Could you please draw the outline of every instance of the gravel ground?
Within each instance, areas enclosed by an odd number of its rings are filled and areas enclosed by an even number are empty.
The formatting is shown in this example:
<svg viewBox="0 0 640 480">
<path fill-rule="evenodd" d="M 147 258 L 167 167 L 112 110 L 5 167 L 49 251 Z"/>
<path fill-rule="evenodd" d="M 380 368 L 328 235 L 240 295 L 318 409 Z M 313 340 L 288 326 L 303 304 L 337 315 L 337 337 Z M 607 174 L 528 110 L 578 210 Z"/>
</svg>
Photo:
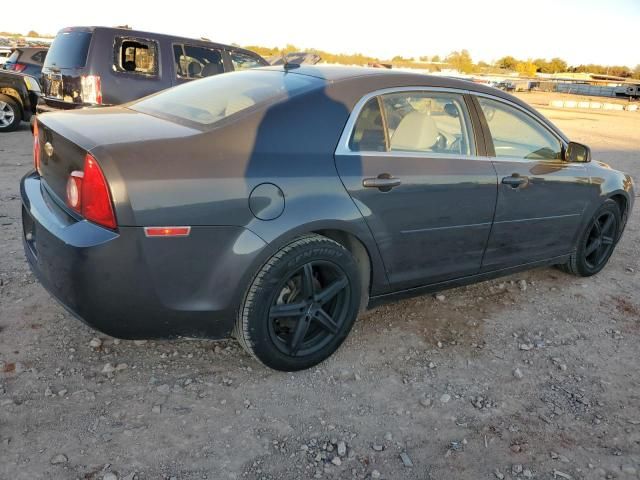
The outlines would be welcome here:
<svg viewBox="0 0 640 480">
<path fill-rule="evenodd" d="M 380 307 L 362 315 L 342 349 L 318 368 L 294 374 L 275 373 L 253 362 L 234 341 L 120 341 L 98 334 L 71 317 L 35 282 L 22 255 L 18 179 L 31 168 L 31 136 L 25 123 L 23 130 L 0 137 L 0 479 L 290 479 L 323 478 L 445 479 L 563 479 L 640 479 L 640 321 L 639 208 L 634 212 L 620 245 L 603 273 L 584 280 L 547 268 Z M 640 178 L 640 113 L 544 110 L 571 138 L 591 144 L 595 157 Z"/>
</svg>

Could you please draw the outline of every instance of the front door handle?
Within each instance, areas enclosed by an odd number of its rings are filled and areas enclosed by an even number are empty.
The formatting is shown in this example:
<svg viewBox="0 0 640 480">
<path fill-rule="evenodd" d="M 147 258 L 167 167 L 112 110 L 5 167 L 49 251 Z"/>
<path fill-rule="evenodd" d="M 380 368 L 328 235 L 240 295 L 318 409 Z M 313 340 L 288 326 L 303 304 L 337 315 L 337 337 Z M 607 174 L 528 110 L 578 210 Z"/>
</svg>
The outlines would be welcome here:
<svg viewBox="0 0 640 480">
<path fill-rule="evenodd" d="M 363 179 L 362 185 L 367 188 L 377 188 L 384 192 L 388 191 L 397 186 L 401 185 L 401 181 L 397 178 L 385 173 L 379 175 L 375 178 L 367 178 Z"/>
<path fill-rule="evenodd" d="M 507 177 L 502 178 L 502 183 L 510 186 L 513 188 L 517 188 L 524 185 L 528 185 L 529 181 L 528 177 L 515 174 L 514 175 Z"/>
</svg>

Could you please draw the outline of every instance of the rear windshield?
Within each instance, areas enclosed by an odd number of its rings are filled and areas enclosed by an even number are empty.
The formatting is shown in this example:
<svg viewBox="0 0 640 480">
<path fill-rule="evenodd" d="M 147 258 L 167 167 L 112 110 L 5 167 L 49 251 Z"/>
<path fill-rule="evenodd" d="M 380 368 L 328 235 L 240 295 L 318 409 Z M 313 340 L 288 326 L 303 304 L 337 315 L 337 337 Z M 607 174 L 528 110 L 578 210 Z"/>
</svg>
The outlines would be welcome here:
<svg viewBox="0 0 640 480">
<path fill-rule="evenodd" d="M 92 32 L 70 31 L 58 33 L 51 46 L 47 54 L 44 67 L 71 68 L 83 67 L 86 62 L 89 47 L 92 36 Z"/>
<path fill-rule="evenodd" d="M 223 74 L 196 80 L 143 99 L 131 105 L 131 109 L 163 118 L 183 120 L 203 125 L 211 125 L 239 112 L 301 93 L 323 85 L 324 81 L 315 77 L 272 71 L 248 70 Z"/>
</svg>

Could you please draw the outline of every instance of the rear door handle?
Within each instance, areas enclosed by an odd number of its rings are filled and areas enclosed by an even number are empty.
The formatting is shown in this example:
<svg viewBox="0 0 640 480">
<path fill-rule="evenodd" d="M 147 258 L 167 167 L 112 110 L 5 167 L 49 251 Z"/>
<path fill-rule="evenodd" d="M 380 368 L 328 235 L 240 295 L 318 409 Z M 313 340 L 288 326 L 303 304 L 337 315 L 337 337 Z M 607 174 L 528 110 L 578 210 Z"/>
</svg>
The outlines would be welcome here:
<svg viewBox="0 0 640 480">
<path fill-rule="evenodd" d="M 367 178 L 363 179 L 362 185 L 367 188 L 377 188 L 383 191 L 388 191 L 395 187 L 401 185 L 401 181 L 387 173 L 378 175 L 379 176 L 375 178 Z"/>
<path fill-rule="evenodd" d="M 513 188 L 517 188 L 523 185 L 524 185 L 528 184 L 529 180 L 526 176 L 513 175 L 511 176 L 502 178 L 501 182 L 504 184 L 511 186 Z"/>
</svg>

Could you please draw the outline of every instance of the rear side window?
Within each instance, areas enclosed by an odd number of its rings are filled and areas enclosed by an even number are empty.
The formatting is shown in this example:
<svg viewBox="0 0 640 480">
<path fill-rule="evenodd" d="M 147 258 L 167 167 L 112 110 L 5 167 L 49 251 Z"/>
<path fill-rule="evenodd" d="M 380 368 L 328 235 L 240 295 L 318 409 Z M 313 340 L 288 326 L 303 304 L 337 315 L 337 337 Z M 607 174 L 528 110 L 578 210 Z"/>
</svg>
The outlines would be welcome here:
<svg viewBox="0 0 640 480">
<path fill-rule="evenodd" d="M 45 58 L 44 67 L 71 68 L 76 68 L 85 66 L 88 52 L 92 36 L 91 32 L 70 31 L 59 33 L 54 40 Z"/>
<path fill-rule="evenodd" d="M 247 69 L 261 67 L 266 65 L 254 56 L 239 52 L 231 51 L 229 53 L 235 70 L 243 70 Z"/>
<path fill-rule="evenodd" d="M 360 113 L 350 140 L 349 146 L 352 151 L 387 151 L 384 124 L 379 97 L 374 97 L 369 100 L 362 109 Z"/>
<path fill-rule="evenodd" d="M 158 46 L 156 41 L 137 38 L 123 37 L 116 37 L 114 51 L 115 56 L 114 61 L 114 69 L 119 72 L 124 72 L 138 74 L 144 76 L 154 76 L 158 74 L 158 67 L 157 56 Z"/>
<path fill-rule="evenodd" d="M 36 53 L 31 56 L 31 60 L 41 64 L 44 62 L 47 52 L 45 51 L 41 51 Z"/>
<path fill-rule="evenodd" d="M 196 79 L 216 75 L 224 72 L 222 53 L 220 49 L 209 48 L 184 44 L 173 44 L 175 67 L 179 78 Z"/>
<path fill-rule="evenodd" d="M 272 71 L 247 70 L 240 72 L 233 72 L 223 75 L 218 75 L 195 82 L 190 82 L 164 91 L 136 102 L 128 108 L 169 120 L 184 121 L 201 125 L 212 125 L 237 113 L 255 108 L 265 104 L 287 98 L 324 85 L 324 81 L 315 77 Z"/>
<path fill-rule="evenodd" d="M 504 103 L 481 97 L 477 97 L 488 124 L 494 146 L 496 158 L 516 158 L 537 160 L 542 159 L 553 160 L 562 158 L 562 145 L 559 139 L 536 120 L 523 112 Z"/>
<path fill-rule="evenodd" d="M 382 95 L 369 100 L 360 113 L 350 140 L 350 150 L 355 151 L 381 151 L 462 155 L 470 155 L 474 154 L 471 130 L 471 125 L 464 102 L 463 96 L 458 94 L 421 91 L 404 91 Z"/>
</svg>

